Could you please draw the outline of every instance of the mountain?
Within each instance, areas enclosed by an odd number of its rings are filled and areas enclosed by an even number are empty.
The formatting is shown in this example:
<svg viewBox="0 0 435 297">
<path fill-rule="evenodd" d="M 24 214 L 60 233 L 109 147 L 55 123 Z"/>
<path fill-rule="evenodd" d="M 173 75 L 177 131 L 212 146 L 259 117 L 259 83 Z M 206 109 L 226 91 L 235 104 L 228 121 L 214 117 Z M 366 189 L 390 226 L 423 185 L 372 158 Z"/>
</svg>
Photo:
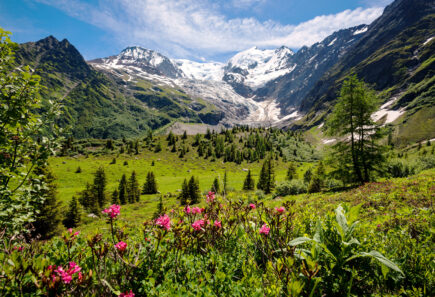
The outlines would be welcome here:
<svg viewBox="0 0 435 297">
<path fill-rule="evenodd" d="M 435 33 L 435 2 L 423 0 L 397 0 L 388 6 L 380 17 L 367 27 L 367 31 L 360 39 L 315 85 L 301 102 L 301 110 L 308 115 L 293 128 L 308 128 L 323 121 L 327 113 L 332 107 L 336 99 L 341 83 L 347 74 L 356 73 L 358 77 L 366 82 L 379 93 L 384 103 L 380 119 L 387 123 L 395 122 L 398 126 L 396 130 L 396 135 L 400 144 L 434 137 L 435 93 L 434 85 L 435 69 L 435 45 L 434 41 Z M 393 117 L 389 120 L 388 115 L 404 115 L 399 119 Z"/>
<path fill-rule="evenodd" d="M 97 138 L 115 138 L 137 136 L 145 133 L 147 129 L 156 129 L 177 120 L 186 118 L 191 122 L 201 123 L 203 118 L 215 123 L 223 117 L 220 111 L 215 112 L 215 108 L 200 99 L 194 100 L 181 90 L 167 86 L 159 87 L 146 81 L 139 81 L 132 84 L 122 77 L 107 75 L 90 67 L 75 47 L 66 40 L 58 41 L 55 37 L 50 36 L 39 41 L 21 44 L 16 54 L 17 64 L 30 65 L 41 78 L 41 95 L 44 100 L 62 100 L 64 107 L 64 113 L 59 125 L 66 127 L 71 127 L 71 133 L 78 138 L 92 137 Z M 152 69 L 158 66 L 159 74 L 168 73 L 177 76 L 177 68 L 171 69 L 172 62 L 160 61 L 160 56 L 151 54 L 149 59 L 144 55 L 137 55 L 130 59 L 130 63 L 136 63 L 136 68 Z M 135 51 L 124 51 L 125 61 Z M 142 60 L 137 63 L 133 61 L 136 57 Z"/>
</svg>

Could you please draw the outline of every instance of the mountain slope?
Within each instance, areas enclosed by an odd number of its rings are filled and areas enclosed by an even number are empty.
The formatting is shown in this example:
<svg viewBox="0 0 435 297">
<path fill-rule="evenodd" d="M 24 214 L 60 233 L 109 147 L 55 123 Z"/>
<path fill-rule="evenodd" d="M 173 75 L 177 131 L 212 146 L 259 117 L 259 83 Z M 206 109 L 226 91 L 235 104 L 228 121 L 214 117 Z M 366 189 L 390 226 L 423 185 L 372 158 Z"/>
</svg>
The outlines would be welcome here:
<svg viewBox="0 0 435 297">
<path fill-rule="evenodd" d="M 90 67 L 76 49 L 66 39 L 60 42 L 51 36 L 36 42 L 21 44 L 17 54 L 17 63 L 30 65 L 41 78 L 42 89 L 41 94 L 44 100 L 63 100 L 64 108 L 64 114 L 60 122 L 61 126 L 69 126 L 73 136 L 81 138 L 87 137 L 102 138 L 116 138 L 141 135 L 148 129 L 155 129 L 163 126 L 178 118 L 185 117 L 194 122 L 201 122 L 201 117 L 211 112 L 214 108 L 202 103 L 198 103 L 185 94 L 171 88 L 159 89 L 147 83 L 135 84 L 134 92 L 125 86 L 126 82 L 117 76 L 109 76 Z"/>
<path fill-rule="evenodd" d="M 353 72 L 379 92 L 383 101 L 389 103 L 389 110 L 396 110 L 403 108 L 406 113 L 404 119 L 396 121 L 402 126 L 413 120 L 411 116 L 424 107 L 433 108 L 435 103 L 434 82 L 434 75 L 435 45 L 432 39 L 435 35 L 435 2 L 422 0 L 397 0 L 386 8 L 383 15 L 372 23 L 365 34 L 345 56 L 324 76 L 320 79 L 301 104 L 301 109 L 308 114 L 296 127 L 309 127 L 322 121 L 327 111 L 331 109 L 337 96 L 342 81 L 346 75 Z M 417 129 L 412 137 L 405 136 L 400 133 L 398 141 L 414 141 L 434 137 L 435 129 L 429 129 L 432 131 L 419 134 Z M 434 111 L 427 119 L 433 119 Z"/>
</svg>

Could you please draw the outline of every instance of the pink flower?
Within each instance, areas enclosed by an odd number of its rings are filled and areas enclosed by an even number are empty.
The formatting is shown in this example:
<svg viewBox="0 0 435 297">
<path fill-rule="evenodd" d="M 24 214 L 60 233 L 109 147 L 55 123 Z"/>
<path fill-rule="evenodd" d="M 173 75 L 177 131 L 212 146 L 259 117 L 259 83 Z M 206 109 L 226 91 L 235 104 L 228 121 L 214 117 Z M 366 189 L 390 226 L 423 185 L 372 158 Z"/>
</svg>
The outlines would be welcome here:
<svg viewBox="0 0 435 297">
<path fill-rule="evenodd" d="M 134 297 L 135 295 L 132 291 L 131 289 L 130 292 L 121 293 L 119 296 L 120 297 Z"/>
<path fill-rule="evenodd" d="M 169 231 L 170 229 L 170 219 L 168 215 L 166 214 L 157 218 L 155 222 L 156 224 L 157 225 L 164 228 L 165 230 Z"/>
<path fill-rule="evenodd" d="M 73 233 L 73 229 L 71 228 L 69 228 L 68 231 L 73 238 L 77 237 L 76 236 L 80 234 L 80 231 L 77 231 Z"/>
<path fill-rule="evenodd" d="M 216 220 L 214 223 L 214 226 L 218 228 L 218 229 L 222 227 L 221 224 L 221 222 Z"/>
<path fill-rule="evenodd" d="M 192 228 L 193 227 L 195 231 L 197 231 L 201 230 L 201 228 L 205 225 L 205 221 L 202 219 L 196 221 L 192 224 Z"/>
<path fill-rule="evenodd" d="M 112 219 L 116 218 L 120 213 L 120 210 L 121 206 L 119 205 L 113 204 L 115 205 L 112 205 L 108 208 L 103 210 L 102 212 L 103 214 L 105 213 Z"/>
<path fill-rule="evenodd" d="M 125 251 L 127 247 L 127 243 L 126 243 L 122 241 L 121 241 L 116 244 L 115 245 L 116 249 L 120 252 L 124 252 Z"/>
<path fill-rule="evenodd" d="M 259 231 L 260 234 L 268 235 L 270 231 L 270 228 L 266 225 L 268 224 L 263 224 Z"/>
<path fill-rule="evenodd" d="M 25 248 L 22 246 L 15 246 L 14 245 L 13 250 L 16 250 L 20 252 Z"/>
<path fill-rule="evenodd" d="M 186 206 L 184 209 L 184 210 L 186 214 L 190 214 L 191 213 L 191 209 L 190 206 Z"/>
<path fill-rule="evenodd" d="M 256 205 L 252 203 L 250 203 L 249 206 L 250 209 L 256 209 Z"/>
<path fill-rule="evenodd" d="M 215 198 L 215 193 L 210 191 L 209 191 L 207 195 L 205 196 L 207 197 L 206 202 L 209 203 L 213 202 Z"/>
<path fill-rule="evenodd" d="M 56 270 L 53 271 L 61 278 L 63 282 L 67 284 L 71 282 L 74 274 L 78 273 L 80 278 L 81 273 L 80 272 L 81 268 L 74 262 L 70 262 L 69 265 L 69 269 L 66 271 L 64 270 L 62 266 L 58 266 Z M 57 266 L 51 266 L 51 265 L 47 268 L 52 269 L 53 269 Z M 53 280 L 55 280 L 55 276 L 53 273 L 52 278 L 53 276 Z"/>
<path fill-rule="evenodd" d="M 202 208 L 197 207 L 193 207 L 191 210 L 192 213 L 195 214 L 200 214 L 202 213 L 204 209 Z"/>
<path fill-rule="evenodd" d="M 278 214 L 283 214 L 281 213 L 285 212 L 286 209 L 282 206 L 281 207 L 275 208 L 275 209 Z"/>
</svg>

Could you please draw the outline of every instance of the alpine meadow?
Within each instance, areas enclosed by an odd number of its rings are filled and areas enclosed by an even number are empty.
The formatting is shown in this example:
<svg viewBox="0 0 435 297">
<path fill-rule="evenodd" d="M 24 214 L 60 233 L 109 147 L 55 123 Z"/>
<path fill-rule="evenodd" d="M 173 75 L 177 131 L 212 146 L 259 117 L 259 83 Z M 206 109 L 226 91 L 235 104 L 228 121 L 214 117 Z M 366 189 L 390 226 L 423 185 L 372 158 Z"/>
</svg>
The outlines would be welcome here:
<svg viewBox="0 0 435 297">
<path fill-rule="evenodd" d="M 316 296 L 435 296 L 435 0 L 395 0 L 312 2 L 303 5 L 293 0 L 217 1 L 205 0 L 77 1 L 32 0 L 0 1 L 0 296 Z"/>
</svg>

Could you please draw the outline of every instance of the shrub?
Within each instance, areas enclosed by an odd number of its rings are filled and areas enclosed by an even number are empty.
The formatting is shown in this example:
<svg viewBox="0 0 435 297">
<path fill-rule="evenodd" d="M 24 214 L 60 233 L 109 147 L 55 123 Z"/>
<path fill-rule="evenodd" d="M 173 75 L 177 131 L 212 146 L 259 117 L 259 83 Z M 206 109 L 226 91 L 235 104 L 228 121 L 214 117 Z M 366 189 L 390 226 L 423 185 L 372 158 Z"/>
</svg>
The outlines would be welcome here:
<svg viewBox="0 0 435 297">
<path fill-rule="evenodd" d="M 276 188 L 276 194 L 279 196 L 295 195 L 307 192 L 307 188 L 305 184 L 302 180 L 296 179 L 294 179 L 290 181 L 285 181 L 279 184 Z"/>
</svg>

